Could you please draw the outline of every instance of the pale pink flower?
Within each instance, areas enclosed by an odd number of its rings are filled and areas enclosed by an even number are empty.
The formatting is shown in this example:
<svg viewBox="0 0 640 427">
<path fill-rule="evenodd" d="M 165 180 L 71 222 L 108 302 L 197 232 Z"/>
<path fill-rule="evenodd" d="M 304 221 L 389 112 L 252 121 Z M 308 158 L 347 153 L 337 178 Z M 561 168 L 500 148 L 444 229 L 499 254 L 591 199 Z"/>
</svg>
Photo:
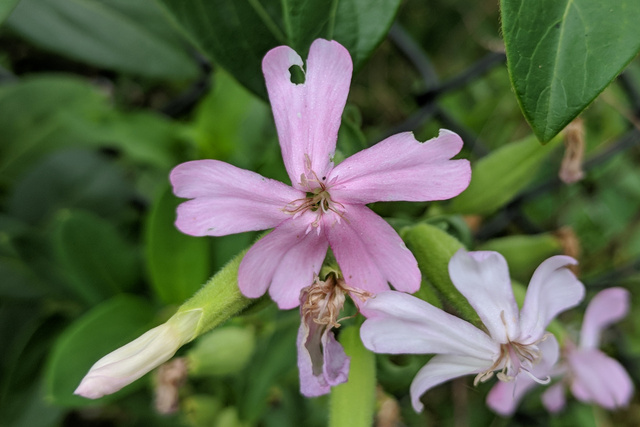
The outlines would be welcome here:
<svg viewBox="0 0 640 427">
<path fill-rule="evenodd" d="M 170 176 L 176 196 L 193 199 L 178 206 L 177 228 L 186 234 L 219 236 L 248 231 L 275 228 L 248 251 L 239 268 L 238 283 L 243 294 L 251 299 L 263 295 L 267 290 L 282 309 L 298 307 L 300 290 L 309 285 L 318 273 L 330 245 L 348 285 L 374 293 L 389 289 L 388 282 L 401 291 L 414 292 L 420 287 L 420 274 L 414 257 L 391 226 L 364 205 L 378 201 L 424 201 L 448 199 L 457 195 L 469 185 L 470 168 L 468 160 L 450 160 L 462 147 L 462 140 L 453 132 L 442 130 L 437 138 L 420 144 L 411 133 L 397 134 L 348 158 L 335 167 L 332 161 L 342 114 L 347 98 L 352 71 L 352 62 L 348 51 L 337 42 L 318 39 L 311 46 L 305 70 L 305 83 L 292 84 L 289 69 L 293 66 L 304 67 L 300 55 L 285 45 L 270 50 L 263 59 L 263 70 L 285 165 L 292 187 L 216 160 L 200 160 L 180 164 L 172 172 Z"/>
<path fill-rule="evenodd" d="M 567 339 L 564 351 L 564 362 L 557 366 L 547 366 L 544 374 L 562 378 L 559 382 L 550 387 L 542 396 L 543 405 L 551 412 L 559 412 L 565 405 L 565 388 L 569 387 L 578 400 L 588 403 L 593 403 L 610 410 L 628 405 L 634 391 L 632 380 L 621 364 L 598 349 L 602 332 L 607 327 L 625 317 L 628 313 L 630 296 L 628 291 L 622 288 L 609 288 L 598 293 L 592 300 L 586 310 L 582 326 L 579 347 Z M 510 415 L 514 413 L 522 397 L 537 384 L 531 381 L 525 380 L 514 390 L 510 384 L 496 384 L 487 397 L 487 405 L 501 415 Z"/>
<path fill-rule="evenodd" d="M 554 344 L 545 342 L 556 339 L 545 330 L 550 321 L 561 312 L 578 304 L 584 296 L 584 287 L 566 266 L 576 264 L 575 259 L 565 256 L 555 256 L 544 261 L 536 270 L 529 285 L 522 310 L 519 310 L 513 295 L 506 259 L 496 252 L 467 252 L 461 249 L 450 259 L 449 270 L 452 282 L 476 311 L 485 326 L 486 332 L 465 321 L 410 295 L 391 291 L 381 293 L 368 300 L 361 310 L 367 318 L 361 328 L 361 337 L 365 346 L 374 352 L 397 354 L 403 353 L 436 354 L 417 374 L 410 387 L 413 408 L 419 412 L 424 408 L 419 398 L 430 388 L 454 378 L 471 374 L 476 374 L 475 383 L 487 381 L 498 370 L 497 377 L 503 381 L 514 381 L 524 375 L 544 383 L 550 379 L 536 377 L 535 366 L 553 355 L 546 355 L 544 351 L 553 351 Z"/>
</svg>

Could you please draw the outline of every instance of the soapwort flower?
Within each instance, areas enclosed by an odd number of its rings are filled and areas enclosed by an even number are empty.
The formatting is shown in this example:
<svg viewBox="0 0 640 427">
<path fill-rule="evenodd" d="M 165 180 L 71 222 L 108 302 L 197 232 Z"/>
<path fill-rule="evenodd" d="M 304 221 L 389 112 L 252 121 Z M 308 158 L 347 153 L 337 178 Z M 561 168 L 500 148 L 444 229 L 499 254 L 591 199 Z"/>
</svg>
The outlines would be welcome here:
<svg viewBox="0 0 640 427">
<path fill-rule="evenodd" d="M 553 351 L 555 338 L 545 330 L 550 321 L 561 312 L 578 304 L 584 296 L 584 287 L 566 266 L 576 264 L 575 259 L 565 256 L 554 256 L 543 262 L 534 273 L 528 288 L 522 310 L 519 310 L 513 295 L 507 264 L 504 258 L 496 252 L 467 252 L 461 249 L 449 261 L 449 273 L 453 283 L 475 310 L 486 328 L 486 332 L 465 321 L 410 295 L 391 291 L 381 293 L 369 299 L 361 310 L 367 319 L 360 330 L 364 346 L 375 352 L 397 354 L 403 353 L 436 354 L 417 374 L 410 387 L 413 408 L 419 412 L 424 408 L 419 398 L 430 388 L 459 376 L 476 374 L 474 384 L 489 380 L 497 370 L 497 378 L 502 381 L 514 381 L 523 375 L 541 383 L 548 383 L 549 377 L 536 377 L 535 366 L 548 357 L 544 350 Z"/>
<path fill-rule="evenodd" d="M 292 84 L 290 67 L 304 67 L 301 57 L 288 46 L 275 47 L 265 55 L 262 65 L 284 162 L 292 187 L 216 160 L 197 160 L 178 165 L 171 173 L 170 179 L 176 196 L 191 199 L 178 206 L 176 227 L 184 233 L 196 236 L 219 236 L 248 231 L 275 228 L 248 251 L 239 268 L 238 286 L 244 295 L 251 298 L 262 296 L 267 290 L 282 310 L 298 306 L 300 293 L 317 275 L 330 246 L 349 286 L 374 293 L 389 289 L 388 282 L 401 291 L 414 292 L 420 287 L 420 274 L 414 257 L 391 226 L 364 205 L 378 201 L 428 201 L 449 199 L 462 192 L 470 182 L 470 168 L 468 160 L 451 160 L 462 148 L 462 140 L 455 133 L 441 129 L 439 136 L 424 143 L 418 142 L 410 132 L 397 134 L 348 158 L 335 167 L 332 161 L 342 114 L 347 98 L 352 72 L 352 62 L 348 51 L 337 42 L 318 39 L 311 46 L 304 73 L 304 83 Z"/>
<path fill-rule="evenodd" d="M 629 309 L 629 291 L 616 287 L 601 291 L 592 299 L 585 312 L 578 346 L 569 340 L 565 341 L 563 362 L 556 366 L 551 365 L 543 367 L 541 374 L 561 378 L 561 380 L 547 389 L 542 396 L 543 405 L 551 412 L 559 412 L 565 405 L 565 390 L 567 386 L 578 400 L 588 403 L 593 403 L 610 410 L 625 406 L 629 403 L 634 391 L 632 380 L 619 362 L 606 355 L 598 349 L 602 332 L 607 327 L 625 317 Z M 487 403 L 490 408 L 501 415 L 510 415 L 514 413 L 521 399 L 537 383 L 525 378 L 513 390 L 513 385 L 501 383 L 495 385 L 487 397 Z"/>
</svg>

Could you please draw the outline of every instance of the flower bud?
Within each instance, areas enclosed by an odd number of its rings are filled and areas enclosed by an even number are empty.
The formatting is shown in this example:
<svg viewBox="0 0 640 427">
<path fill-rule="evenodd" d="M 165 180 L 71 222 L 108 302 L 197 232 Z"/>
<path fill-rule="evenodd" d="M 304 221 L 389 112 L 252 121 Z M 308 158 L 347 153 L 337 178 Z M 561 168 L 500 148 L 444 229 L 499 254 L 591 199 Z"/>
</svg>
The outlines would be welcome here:
<svg viewBox="0 0 640 427">
<path fill-rule="evenodd" d="M 112 394 L 141 377 L 148 372 L 170 359 L 181 346 L 195 338 L 197 328 L 202 316 L 202 310 L 179 311 L 165 323 L 150 330 L 135 340 L 101 358 L 91 368 L 74 393 L 78 395 L 92 399 L 96 399 L 108 394 Z"/>
</svg>

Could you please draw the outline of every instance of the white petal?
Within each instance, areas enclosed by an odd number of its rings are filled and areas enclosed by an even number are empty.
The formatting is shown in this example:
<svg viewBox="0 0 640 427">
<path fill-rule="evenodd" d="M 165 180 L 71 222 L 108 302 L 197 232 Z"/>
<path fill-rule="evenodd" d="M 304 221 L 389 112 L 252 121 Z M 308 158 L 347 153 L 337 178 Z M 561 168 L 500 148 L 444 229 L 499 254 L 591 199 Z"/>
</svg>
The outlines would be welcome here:
<svg viewBox="0 0 640 427">
<path fill-rule="evenodd" d="M 518 308 L 514 298 L 507 263 L 503 256 L 496 252 L 483 251 L 475 252 L 467 252 L 461 249 L 451 258 L 449 265 L 449 273 L 454 284 L 476 311 L 492 337 L 500 343 L 505 343 L 519 335 L 518 322 Z"/>
<path fill-rule="evenodd" d="M 561 312 L 575 306 L 583 299 L 585 290 L 583 285 L 566 266 L 578 263 L 572 258 L 567 256 L 554 256 L 544 261 L 535 271 L 528 287 L 520 317 L 521 341 L 535 341 L 542 337 L 549 322 Z"/>
<path fill-rule="evenodd" d="M 385 291 L 367 301 L 361 310 L 367 319 L 361 327 L 361 338 L 365 346 L 374 352 L 395 354 L 406 353 L 422 354 L 439 353 L 465 355 L 484 360 L 488 368 L 499 354 L 499 344 L 493 342 L 489 336 L 469 323 L 408 294 L 394 291 Z"/>
<path fill-rule="evenodd" d="M 461 376 L 480 373 L 490 367 L 484 360 L 466 356 L 436 355 L 418 372 L 411 385 L 410 390 L 412 403 L 413 407 L 416 412 L 421 412 L 423 408 L 420 398 L 424 393 L 433 387 L 447 381 Z"/>
</svg>

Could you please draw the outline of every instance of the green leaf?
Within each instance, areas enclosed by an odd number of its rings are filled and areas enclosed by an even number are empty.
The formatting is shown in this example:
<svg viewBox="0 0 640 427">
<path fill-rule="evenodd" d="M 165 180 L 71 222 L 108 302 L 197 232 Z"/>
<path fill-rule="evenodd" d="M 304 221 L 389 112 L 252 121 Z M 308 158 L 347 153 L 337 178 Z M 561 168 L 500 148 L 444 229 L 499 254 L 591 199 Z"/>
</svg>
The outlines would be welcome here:
<svg viewBox="0 0 640 427">
<path fill-rule="evenodd" d="M 7 23 L 12 29 L 36 45 L 71 58 L 101 67 L 150 77 L 165 78 L 191 79 L 197 76 L 198 70 L 192 58 L 186 53 L 185 44 L 179 37 L 166 18 L 153 0 L 21 0 Z"/>
<path fill-rule="evenodd" d="M 373 2 L 365 0 L 243 0 L 221 0 L 214 2 L 202 0 L 160 0 L 192 42 L 213 61 L 217 62 L 247 88 L 264 99 L 268 99 L 261 70 L 261 61 L 267 50 L 280 45 L 289 45 L 305 58 L 312 41 L 317 38 L 335 39 L 350 50 L 356 68 L 360 67 L 386 35 L 399 5 L 400 0 L 377 0 Z"/>
<path fill-rule="evenodd" d="M 5 0 L 1 2 L 0 3 L 0 24 L 9 16 L 17 4 L 19 0 Z"/>
<path fill-rule="evenodd" d="M 130 289 L 135 285 L 139 278 L 139 266 L 136 248 L 125 240 L 111 223 L 87 212 L 77 211 L 67 212 L 61 213 L 55 226 L 54 237 L 57 260 L 67 273 L 76 293 L 84 299 L 88 304 L 95 304 L 109 297 Z"/>
<path fill-rule="evenodd" d="M 351 359 L 348 382 L 332 387 L 330 397 L 330 412 L 329 427 L 364 427 L 371 426 L 374 420 L 376 397 L 376 366 L 374 353 L 365 348 L 360 339 L 359 327 L 351 326 L 340 333 L 340 342 L 343 346 L 346 353 Z"/>
<path fill-rule="evenodd" d="M 401 0 L 339 0 L 333 32 L 333 38 L 342 44 L 350 51 L 354 63 L 354 67 L 357 71 L 372 54 L 376 47 L 382 42 L 393 22 Z"/>
<path fill-rule="evenodd" d="M 157 115 L 144 112 L 124 114 L 114 109 L 105 95 L 96 87 L 81 79 L 62 75 L 45 75 L 23 78 L 18 83 L 0 86 L 0 128 L 2 132 L 2 143 L 0 147 L 0 175 L 3 181 L 14 177 L 23 171 L 25 167 L 45 154 L 64 147 L 75 146 L 114 147 L 120 149 L 134 161 L 167 169 L 175 163 L 174 154 L 180 128 L 175 124 Z"/>
<path fill-rule="evenodd" d="M 179 203 L 183 201 L 172 195 L 170 187 L 166 187 L 155 200 L 145 225 L 145 252 L 147 269 L 152 287 L 160 299 L 167 304 L 180 304 L 198 290 L 210 275 L 210 252 L 208 239 L 203 237 L 193 237 L 180 232 L 175 228 L 176 208 Z"/>
<path fill-rule="evenodd" d="M 636 0 L 619 0 L 615 2 L 596 0 L 501 0 L 502 26 L 511 80 L 523 113 L 540 141 L 547 142 L 588 106 L 637 54 L 640 49 L 640 3 Z"/>
<path fill-rule="evenodd" d="M 456 288 L 450 278 L 448 267 L 450 259 L 458 250 L 463 248 L 462 243 L 438 227 L 424 223 L 403 229 L 400 233 L 407 246 L 415 256 L 424 279 L 429 281 L 439 292 L 445 301 L 460 313 L 461 317 L 477 325 L 481 325 L 478 315 L 465 298 Z"/>
<path fill-rule="evenodd" d="M 14 186 L 8 202 L 8 213 L 26 222 L 35 223 L 47 220 L 60 209 L 75 208 L 89 210 L 106 217 L 116 217 L 126 212 L 127 204 L 132 195 L 130 185 L 126 180 L 125 173 L 119 166 L 93 151 L 71 149 L 60 151 L 49 156 L 33 166 Z"/>
<path fill-rule="evenodd" d="M 549 154 L 557 146 L 561 139 L 557 138 L 545 146 L 539 144 L 533 135 L 522 140 L 505 145 L 499 149 L 484 157 L 472 166 L 472 176 L 470 185 L 465 191 L 455 198 L 449 206 L 450 211 L 457 213 L 488 215 L 499 209 L 510 201 L 533 181 L 538 170 Z"/>
<path fill-rule="evenodd" d="M 119 295 L 94 308 L 69 326 L 58 339 L 48 360 L 46 368 L 47 396 L 57 405 L 66 406 L 80 406 L 95 403 L 93 401 L 72 394 L 91 366 L 103 356 L 134 339 L 147 330 L 154 316 L 154 312 L 148 302 L 142 299 L 126 295 Z M 137 382 L 116 393 L 101 399 L 100 401 L 114 400 L 134 390 L 142 382 Z"/>
</svg>

